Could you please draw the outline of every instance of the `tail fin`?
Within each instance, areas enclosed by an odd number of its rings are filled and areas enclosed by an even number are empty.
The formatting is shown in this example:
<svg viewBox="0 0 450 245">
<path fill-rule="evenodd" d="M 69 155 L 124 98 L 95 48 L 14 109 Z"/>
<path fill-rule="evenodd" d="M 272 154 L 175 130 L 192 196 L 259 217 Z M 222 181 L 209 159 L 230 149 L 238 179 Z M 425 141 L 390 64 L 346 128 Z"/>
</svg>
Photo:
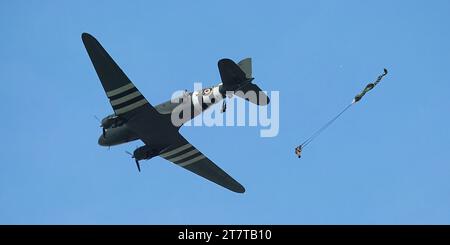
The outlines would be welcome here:
<svg viewBox="0 0 450 245">
<path fill-rule="evenodd" d="M 223 59 L 218 62 L 219 71 L 220 73 L 223 85 L 222 90 L 225 91 L 234 91 L 236 95 L 245 99 L 255 104 L 260 105 L 266 105 L 271 101 L 268 97 L 257 85 L 252 83 L 253 78 L 252 75 L 252 62 L 251 58 L 247 58 L 242 60 L 237 64 L 229 59 Z"/>
<path fill-rule="evenodd" d="M 242 60 L 238 63 L 239 68 L 245 73 L 245 77 L 248 79 L 251 79 L 252 77 L 252 60 L 251 58 L 247 58 Z"/>
</svg>

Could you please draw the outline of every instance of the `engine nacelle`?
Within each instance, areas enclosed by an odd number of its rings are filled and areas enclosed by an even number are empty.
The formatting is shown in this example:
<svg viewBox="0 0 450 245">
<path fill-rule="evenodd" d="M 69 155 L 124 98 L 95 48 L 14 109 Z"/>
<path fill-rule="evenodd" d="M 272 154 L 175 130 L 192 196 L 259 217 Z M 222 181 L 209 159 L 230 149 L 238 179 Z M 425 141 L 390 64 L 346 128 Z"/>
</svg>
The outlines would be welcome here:
<svg viewBox="0 0 450 245">
<path fill-rule="evenodd" d="M 134 151 L 133 156 L 137 161 L 143 160 L 147 160 L 159 155 L 159 152 L 161 151 L 153 149 L 146 145 L 138 148 Z"/>
<path fill-rule="evenodd" d="M 125 122 L 126 121 L 122 118 L 115 115 L 110 115 L 101 120 L 101 127 L 105 128 L 103 129 L 108 129 L 112 127 L 116 127 L 124 124 Z"/>
</svg>

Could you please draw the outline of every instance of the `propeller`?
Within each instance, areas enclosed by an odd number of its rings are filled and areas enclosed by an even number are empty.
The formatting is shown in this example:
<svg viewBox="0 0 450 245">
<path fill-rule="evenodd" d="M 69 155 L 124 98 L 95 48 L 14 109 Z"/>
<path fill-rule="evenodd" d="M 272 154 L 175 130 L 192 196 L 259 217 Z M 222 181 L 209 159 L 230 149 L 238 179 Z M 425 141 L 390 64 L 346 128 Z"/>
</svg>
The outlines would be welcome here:
<svg viewBox="0 0 450 245">
<path fill-rule="evenodd" d="M 138 160 L 135 158 L 134 154 L 131 153 L 127 151 L 124 151 L 131 156 L 131 157 L 135 159 L 135 162 L 139 172 L 141 172 L 140 164 Z"/>
<path fill-rule="evenodd" d="M 99 122 L 101 128 L 101 120 L 95 115 L 94 114 L 94 118 Z"/>
<path fill-rule="evenodd" d="M 99 123 L 100 124 L 100 128 L 101 126 L 102 128 L 102 134 L 103 138 L 106 138 L 106 129 L 103 127 L 102 126 L 102 125 L 101 121 L 95 114 L 94 117 Z"/>
<path fill-rule="evenodd" d="M 140 165 L 138 160 L 135 160 L 136 164 L 137 167 L 139 172 L 141 172 Z"/>
</svg>

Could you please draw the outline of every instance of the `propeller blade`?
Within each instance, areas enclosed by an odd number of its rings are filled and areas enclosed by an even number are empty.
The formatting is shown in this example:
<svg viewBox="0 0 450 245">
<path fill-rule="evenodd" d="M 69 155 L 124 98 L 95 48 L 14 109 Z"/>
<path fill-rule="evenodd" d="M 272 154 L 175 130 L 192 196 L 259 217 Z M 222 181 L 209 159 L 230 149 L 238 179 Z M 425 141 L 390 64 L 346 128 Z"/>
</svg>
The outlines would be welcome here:
<svg viewBox="0 0 450 245">
<path fill-rule="evenodd" d="M 131 158 L 134 158 L 133 154 L 128 151 L 125 151 L 125 153 L 129 154 L 129 155 L 133 157 Z"/>
<path fill-rule="evenodd" d="M 135 160 L 137 167 L 139 172 L 141 172 L 140 165 L 138 160 Z"/>
<path fill-rule="evenodd" d="M 103 138 L 106 138 L 106 132 L 105 128 L 102 128 L 102 134 Z"/>
<path fill-rule="evenodd" d="M 94 114 L 94 118 L 99 122 L 101 128 L 101 120 L 95 115 Z"/>
</svg>

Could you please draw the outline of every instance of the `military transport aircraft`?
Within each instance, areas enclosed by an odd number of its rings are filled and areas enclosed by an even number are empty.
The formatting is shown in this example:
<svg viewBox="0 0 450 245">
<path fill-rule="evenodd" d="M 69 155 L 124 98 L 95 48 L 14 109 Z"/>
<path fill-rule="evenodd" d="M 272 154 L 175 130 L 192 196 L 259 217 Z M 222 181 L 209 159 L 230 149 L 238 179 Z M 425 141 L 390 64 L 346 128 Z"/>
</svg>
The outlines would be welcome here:
<svg viewBox="0 0 450 245">
<path fill-rule="evenodd" d="M 159 156 L 232 191 L 239 193 L 244 193 L 246 189 L 193 146 L 179 133 L 179 129 L 182 124 L 190 120 L 214 104 L 222 100 L 228 95 L 227 91 L 256 91 L 257 99 L 243 97 L 247 100 L 258 105 L 265 105 L 269 103 L 269 99 L 258 86 L 252 83 L 251 58 L 243 59 L 238 65 L 229 59 L 223 59 L 218 62 L 218 66 L 222 82 L 215 86 L 192 92 L 186 92 L 189 103 L 183 103 L 192 108 L 190 116 L 181 117 L 181 125 L 173 124 L 171 114 L 181 103 L 176 103 L 171 100 L 153 107 L 129 79 L 97 40 L 89 34 L 83 32 L 82 40 L 112 107 L 115 113 L 106 117 L 100 122 L 103 131 L 97 143 L 102 146 L 111 146 L 125 143 L 140 139 L 146 144 L 136 149 L 131 155 L 135 160 L 138 170 L 140 171 L 139 161 Z"/>
</svg>

